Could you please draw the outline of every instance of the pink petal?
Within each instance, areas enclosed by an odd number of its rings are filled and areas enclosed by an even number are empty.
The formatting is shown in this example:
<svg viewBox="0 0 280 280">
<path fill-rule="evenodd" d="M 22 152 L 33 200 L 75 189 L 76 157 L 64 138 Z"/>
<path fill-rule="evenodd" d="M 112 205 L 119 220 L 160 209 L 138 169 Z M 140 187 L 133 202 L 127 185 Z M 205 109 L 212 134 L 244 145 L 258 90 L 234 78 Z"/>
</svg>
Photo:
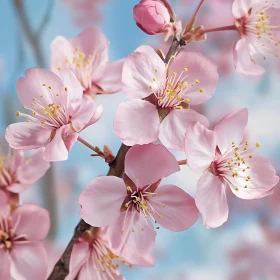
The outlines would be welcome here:
<svg viewBox="0 0 280 280">
<path fill-rule="evenodd" d="M 47 279 L 47 264 L 48 266 L 47 254 L 42 244 L 38 243 L 32 243 L 30 244 L 22 244 L 14 245 L 13 249 L 11 252 L 11 274 L 13 279 L 20 280 L 32 280 Z"/>
<path fill-rule="evenodd" d="M 74 64 L 65 61 L 67 58 L 68 60 L 73 57 L 73 54 L 74 48 L 71 44 L 65 37 L 61 36 L 58 36 L 52 41 L 51 46 L 51 65 L 50 67 L 52 72 L 57 73 L 55 74 L 60 75 L 61 71 L 61 70 L 58 69 L 63 69 L 63 70 L 67 69 L 71 69 L 75 68 Z"/>
<path fill-rule="evenodd" d="M 17 235 L 21 235 L 21 234 L 25 235 L 28 240 L 33 241 L 38 241 L 44 239 L 48 233 L 50 226 L 50 219 L 48 211 L 36 204 L 26 204 L 16 208 L 12 216 L 12 225 Z"/>
<path fill-rule="evenodd" d="M 64 87 L 63 91 L 60 95 L 63 100 L 63 101 L 66 106 L 68 115 L 72 115 L 81 105 L 83 96 L 83 88 L 73 72 L 70 70 L 64 70 L 60 72 L 60 76 Z"/>
<path fill-rule="evenodd" d="M 51 130 L 46 129 L 39 127 L 41 126 L 31 122 L 28 123 L 26 122 L 22 122 L 20 123 L 10 124 L 6 130 L 6 134 L 5 137 L 10 146 L 11 147 L 15 149 L 22 149 L 26 150 L 31 149 L 35 149 L 39 148 L 43 146 L 47 143 L 51 133 Z"/>
<path fill-rule="evenodd" d="M 152 256 L 152 252 L 154 245 L 155 241 L 156 233 L 151 223 L 148 219 L 145 219 L 144 215 L 138 213 L 136 209 L 132 208 L 132 209 L 121 213 L 120 217 L 115 221 L 116 222 L 107 228 L 107 233 L 112 243 L 112 248 L 116 254 L 128 261 L 132 264 L 136 265 L 145 266 L 154 266 L 154 261 Z"/>
<path fill-rule="evenodd" d="M 219 123 L 215 126 L 214 131 L 217 141 L 217 144 L 222 154 L 229 148 L 232 147 L 232 143 L 233 141 L 237 147 L 241 142 L 243 138 L 245 128 L 246 128 L 248 121 L 248 110 L 246 109 L 238 109 L 225 116 Z"/>
<path fill-rule="evenodd" d="M 43 153 L 43 159 L 46 161 L 60 161 L 67 160 L 68 158 L 68 150 L 63 140 L 62 136 L 65 126 L 62 126 L 56 130 L 54 138 L 48 143 Z"/>
<path fill-rule="evenodd" d="M 233 1 L 232 12 L 233 14 L 236 19 L 239 19 L 247 15 L 248 13 L 248 12 L 256 2 L 256 0 L 245 0 L 247 1 L 241 0 L 235 0 Z"/>
<path fill-rule="evenodd" d="M 45 106 L 52 103 L 52 95 L 50 95 L 48 87 L 50 86 L 53 92 L 64 92 L 64 88 L 60 78 L 55 74 L 49 71 L 39 68 L 31 68 L 25 71 L 26 78 L 18 78 L 16 85 L 16 89 L 20 100 L 23 105 L 29 108 L 32 108 L 33 98 L 39 99 L 41 102 L 45 102 Z M 43 95 L 44 97 L 43 99 L 39 96 Z"/>
<path fill-rule="evenodd" d="M 199 212 L 196 206 L 193 198 L 181 189 L 176 186 L 172 185 L 164 185 L 166 186 L 161 186 L 157 189 L 156 194 L 152 196 L 149 200 L 149 202 L 155 210 L 156 210 L 157 214 L 154 213 L 152 214 L 155 220 L 162 226 L 167 229 L 174 231 L 180 231 L 188 229 L 191 226 L 197 221 Z"/>
<path fill-rule="evenodd" d="M 103 111 L 103 109 L 102 105 L 97 106 L 96 101 L 91 98 L 83 98 L 80 108 L 73 114 L 72 120 L 72 124 L 74 128 L 77 132 L 79 132 L 89 125 L 94 123 L 95 122 L 100 118 Z"/>
<path fill-rule="evenodd" d="M 235 46 L 233 55 L 234 57 L 234 62 L 236 70 L 236 71 L 249 76 L 260 76 L 264 74 L 265 70 L 264 68 L 258 65 L 252 61 L 249 50 L 249 48 L 246 37 L 238 41 Z"/>
<path fill-rule="evenodd" d="M 194 125 L 198 122 L 207 127 L 210 125 L 206 117 L 190 109 L 183 109 L 181 110 L 173 110 L 165 117 L 160 126 L 159 138 L 163 145 L 170 149 L 180 150 L 183 151 L 184 149 L 185 136 L 187 131 Z"/>
<path fill-rule="evenodd" d="M 141 46 L 126 58 L 123 66 L 122 81 L 123 86 L 122 87 L 123 92 L 130 98 L 137 98 L 141 99 L 146 97 L 150 95 L 163 85 L 165 81 L 165 65 L 162 60 L 154 50 L 154 49 L 148 46 Z M 152 81 L 156 77 L 157 82 Z M 152 89 L 149 87 L 152 86 Z"/>
<path fill-rule="evenodd" d="M 95 123 L 101 118 L 103 111 L 103 107 L 102 105 L 98 105 L 94 114 L 90 120 L 84 128 L 85 128 Z"/>
<path fill-rule="evenodd" d="M 24 162 L 24 151 L 22 150 L 12 150 L 11 155 L 12 153 L 12 162 L 11 160 L 10 166 L 11 170 L 15 171 L 19 169 L 17 168 L 22 165 Z"/>
<path fill-rule="evenodd" d="M 276 174 L 275 170 L 267 159 L 258 155 L 253 155 L 252 159 L 246 159 L 246 163 L 250 166 L 250 174 L 251 178 L 249 182 L 239 180 L 238 182 L 239 176 L 235 177 L 236 181 L 236 186 L 238 186 L 238 191 L 234 186 L 230 186 L 234 194 L 240 198 L 245 199 L 259 199 L 264 197 L 272 193 L 274 186 L 279 182 L 279 178 Z M 247 188 L 244 188 L 246 184 Z"/>
<path fill-rule="evenodd" d="M 160 121 L 157 109 L 154 105 L 147 101 L 141 100 L 132 100 L 120 104 L 117 110 L 116 115 L 114 121 L 114 128 L 115 132 L 125 145 L 132 146 L 136 144 L 147 144 L 156 141 L 158 137 L 159 131 L 159 127 Z"/>
<path fill-rule="evenodd" d="M 125 172 L 130 179 L 134 182 L 137 187 L 143 187 L 152 183 L 154 183 L 161 179 L 181 170 L 175 157 L 162 145 L 146 144 L 148 145 L 136 145 L 131 148 L 127 153 L 125 159 Z"/>
<path fill-rule="evenodd" d="M 11 278 L 10 271 L 10 264 L 9 253 L 4 250 L 5 249 L 0 249 L 0 279 L 7 280 L 9 280 Z"/>
<path fill-rule="evenodd" d="M 169 72 L 171 73 L 176 72 L 179 76 L 183 71 L 182 77 L 187 76 L 184 80 L 188 82 L 189 86 L 187 90 L 183 95 L 184 98 L 189 98 L 189 105 L 197 105 L 203 103 L 212 97 L 216 89 L 217 84 L 219 78 L 217 70 L 217 66 L 207 58 L 200 53 L 192 52 L 187 51 L 184 47 L 175 58 L 173 62 L 171 63 Z M 184 74 L 184 68 L 189 70 Z M 199 91 L 203 88 L 203 93 Z M 189 85 L 193 84 L 193 86 Z M 198 83 L 195 82 L 198 81 Z"/>
<path fill-rule="evenodd" d="M 124 61 L 124 59 L 120 60 L 119 60 L 112 63 L 107 63 L 103 70 L 100 73 L 99 77 L 93 77 L 93 83 L 97 85 L 101 88 L 103 93 L 115 93 L 121 91 L 122 87 L 122 82 L 121 84 L 122 76 L 122 72 Z"/>
<path fill-rule="evenodd" d="M 81 194 L 79 200 L 81 207 L 81 217 L 88 223 L 93 226 L 101 227 L 110 225 L 119 217 L 120 213 L 120 209 L 123 202 L 127 194 L 126 188 L 123 180 L 117 177 L 111 176 L 102 176 L 98 177 L 88 184 Z"/>
<path fill-rule="evenodd" d="M 187 164 L 193 171 L 198 173 L 203 172 L 210 166 L 211 162 L 215 159 L 216 141 L 214 132 L 209 130 L 198 122 L 194 127 L 187 132 L 185 140 L 185 150 L 187 158 Z"/>
<path fill-rule="evenodd" d="M 10 211 L 10 207 L 8 203 L 8 198 L 6 194 L 5 192 L 4 194 L 4 192 L 0 190 L 0 217 L 7 217 L 9 215 Z"/>
<path fill-rule="evenodd" d="M 97 62 L 104 64 L 108 61 L 108 52 L 109 42 L 102 31 L 99 28 L 90 26 L 91 27 L 88 27 L 82 32 L 77 36 L 69 40 L 72 45 L 74 48 L 78 48 L 78 51 L 83 53 L 86 55 L 91 55 L 99 53 L 98 54 L 98 59 L 94 60 Z M 98 69 L 95 70 L 98 71 Z"/>
<path fill-rule="evenodd" d="M 227 221 L 228 217 L 228 207 L 225 189 L 225 187 L 223 183 L 218 176 L 214 176 L 211 172 L 205 172 L 198 181 L 195 199 L 196 204 L 199 210 L 202 215 L 204 224 L 208 228 L 215 228 L 220 226 Z"/>
<path fill-rule="evenodd" d="M 75 279 L 83 265 L 85 264 L 89 257 L 90 253 L 89 247 L 89 243 L 85 242 L 76 242 L 73 247 L 70 260 L 69 273 L 65 279 L 66 280 L 75 280 Z"/>
<path fill-rule="evenodd" d="M 18 168 L 17 173 L 17 177 L 21 184 L 28 185 L 30 185 L 29 186 L 33 184 L 45 175 L 45 174 L 50 167 L 50 163 L 43 160 L 43 149 L 34 154 L 33 156 L 28 159 Z M 22 190 L 16 190 L 18 191 L 13 190 L 13 192 L 19 192 Z"/>
</svg>

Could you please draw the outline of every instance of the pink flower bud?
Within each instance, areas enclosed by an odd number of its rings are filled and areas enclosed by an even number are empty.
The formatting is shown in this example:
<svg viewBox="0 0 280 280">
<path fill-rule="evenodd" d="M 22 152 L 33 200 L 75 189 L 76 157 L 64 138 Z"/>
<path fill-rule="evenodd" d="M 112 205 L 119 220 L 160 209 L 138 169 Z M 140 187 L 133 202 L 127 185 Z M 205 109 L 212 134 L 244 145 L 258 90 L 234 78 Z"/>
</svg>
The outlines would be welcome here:
<svg viewBox="0 0 280 280">
<path fill-rule="evenodd" d="M 133 10 L 134 18 L 138 27 L 148 34 L 153 35 L 157 33 L 163 32 L 169 25 L 170 21 L 170 15 L 168 10 L 162 2 L 155 0 L 142 0 L 139 4 L 135 6 Z"/>
</svg>

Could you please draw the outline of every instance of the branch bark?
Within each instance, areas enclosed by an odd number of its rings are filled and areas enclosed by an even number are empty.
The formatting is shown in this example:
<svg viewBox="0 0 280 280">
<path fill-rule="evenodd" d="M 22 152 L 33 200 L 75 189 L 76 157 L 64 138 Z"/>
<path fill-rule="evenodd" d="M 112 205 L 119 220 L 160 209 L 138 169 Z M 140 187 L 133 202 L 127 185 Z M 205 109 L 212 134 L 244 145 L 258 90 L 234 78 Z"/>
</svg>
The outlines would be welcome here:
<svg viewBox="0 0 280 280">
<path fill-rule="evenodd" d="M 69 271 L 69 266 L 71 254 L 73 247 L 75 243 L 85 230 L 87 230 L 92 227 L 86 223 L 81 219 L 74 231 L 74 234 L 62 256 L 56 264 L 53 270 L 48 279 L 49 280 L 63 280 L 68 275 Z M 124 170 L 124 163 L 125 157 L 130 147 L 122 144 L 118 152 L 116 157 L 113 162 L 109 165 L 110 167 L 107 176 L 113 176 L 122 177 Z M 179 41 L 174 37 L 173 41 L 164 61 L 166 64 L 170 60 L 171 56 L 175 54 L 183 43 Z"/>
<path fill-rule="evenodd" d="M 85 231 L 91 228 L 91 226 L 86 223 L 82 220 L 80 220 L 74 231 L 74 234 L 66 248 L 63 254 L 59 260 L 56 264 L 51 274 L 48 279 L 49 280 L 63 280 L 68 275 L 69 271 L 69 267 L 71 254 L 73 247 L 75 243 L 82 234 Z M 122 144 L 115 159 L 114 160 L 110 165 L 109 172 L 108 170 L 107 176 L 113 176 L 122 177 L 124 170 L 124 161 L 126 154 L 128 151 L 130 147 L 126 146 L 127 145 Z"/>
</svg>

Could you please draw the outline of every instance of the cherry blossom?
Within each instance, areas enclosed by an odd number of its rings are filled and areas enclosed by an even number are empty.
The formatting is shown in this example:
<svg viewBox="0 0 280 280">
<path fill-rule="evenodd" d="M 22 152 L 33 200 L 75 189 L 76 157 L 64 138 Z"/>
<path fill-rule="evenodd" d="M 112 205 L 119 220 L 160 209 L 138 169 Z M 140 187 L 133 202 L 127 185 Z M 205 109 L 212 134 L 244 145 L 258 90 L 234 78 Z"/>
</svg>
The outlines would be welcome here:
<svg viewBox="0 0 280 280">
<path fill-rule="evenodd" d="M 235 19 L 235 24 L 240 34 L 241 38 L 234 47 L 234 58 L 235 66 L 237 71 L 247 75 L 252 75 L 256 76 L 261 75 L 265 72 L 265 69 L 257 64 L 253 57 L 257 54 L 262 56 L 265 61 L 269 55 L 270 56 L 279 57 L 279 42 L 275 36 L 277 31 L 280 32 L 280 11 L 276 7 L 275 0 L 260 0 L 252 1 L 234 0 L 232 9 Z"/>
<path fill-rule="evenodd" d="M 102 113 L 102 105 L 97 106 L 93 99 L 83 99 L 83 89 L 73 73 L 69 70 L 62 71 L 60 77 L 53 73 L 43 69 L 37 68 L 30 68 L 25 73 L 27 78 L 19 78 L 16 86 L 19 98 L 25 109 L 31 111 L 31 115 L 26 114 L 19 112 L 16 113 L 17 116 L 27 117 L 26 122 L 11 124 L 6 131 L 6 140 L 12 148 L 25 150 L 36 149 L 46 146 L 43 152 L 43 158 L 47 161 L 55 161 L 66 160 L 68 157 L 68 152 L 78 137 L 78 133 L 88 126 L 98 121 Z"/>
<path fill-rule="evenodd" d="M 111 248 L 111 242 L 107 232 L 107 228 L 92 228 L 84 233 L 78 240 L 75 244 L 72 251 L 70 262 L 70 269 L 69 274 L 66 278 L 66 280 L 89 280 L 93 279 L 108 280 L 110 279 L 115 280 L 124 280 L 124 278 L 121 274 L 118 269 L 120 263 L 124 264 L 131 267 L 131 264 L 126 262 L 126 261 L 114 253 L 114 252 Z"/>
<path fill-rule="evenodd" d="M 50 166 L 49 162 L 43 160 L 42 156 L 43 154 L 43 150 L 39 151 L 32 156 L 28 158 L 24 159 L 24 152 L 20 150 L 12 150 L 8 155 L 1 153 L 0 164 L 0 190 L 4 191 L 8 196 L 10 202 L 18 202 L 18 193 L 19 193 L 25 190 L 45 175 Z"/>
<path fill-rule="evenodd" d="M 275 171 L 269 161 L 261 156 L 251 154 L 255 149 L 260 147 L 260 144 L 253 145 L 246 141 L 242 141 L 244 132 L 248 119 L 248 113 L 247 109 L 240 109 L 230 113 L 222 119 L 214 129 L 214 131 L 209 130 L 199 123 L 187 132 L 185 142 L 185 149 L 187 157 L 188 166 L 195 172 L 204 172 L 199 181 L 198 181 L 195 200 L 197 206 L 203 217 L 205 227 L 218 227 L 224 223 L 228 218 L 228 207 L 226 195 L 226 186 L 229 186 L 233 193 L 238 197 L 244 199 L 258 199 L 266 196 L 272 193 L 273 187 L 279 182 L 279 177 L 275 175 Z"/>
<path fill-rule="evenodd" d="M 48 212 L 44 209 L 35 204 L 27 204 L 12 210 L 9 205 L 5 193 L 0 190 L 0 260 L 0 279 L 11 279 L 24 280 L 26 279 L 31 280 L 46 279 L 47 275 L 47 255 L 44 246 L 39 242 L 46 237 L 49 230 L 50 224 L 50 220 Z"/>
<path fill-rule="evenodd" d="M 65 37 L 59 36 L 55 38 L 51 45 L 52 54 L 51 57 L 51 70 L 58 75 L 60 75 L 61 71 L 67 69 L 72 70 L 81 84 L 82 85 L 84 94 L 94 96 L 100 93 L 115 93 L 121 90 L 121 75 L 123 63 L 123 59 L 112 63 L 108 63 L 108 59 L 109 43 L 107 39 L 100 29 L 95 27 L 88 27 L 81 33 L 78 36 L 68 40 Z"/>
<path fill-rule="evenodd" d="M 208 100 L 214 93 L 218 80 L 217 67 L 200 53 L 188 52 L 183 48 L 176 57 L 172 56 L 171 60 L 166 65 L 161 59 L 155 51 L 150 46 L 141 46 L 125 60 L 122 79 L 123 85 L 123 92 L 132 100 L 123 103 L 119 105 L 114 121 L 114 128 L 115 132 L 125 145 L 146 144 L 156 141 L 159 138 L 162 143 L 168 148 L 179 150 L 184 150 L 184 139 L 187 129 L 198 121 L 208 127 L 208 121 L 205 117 L 190 109 L 190 105 L 198 105 Z"/>
<path fill-rule="evenodd" d="M 81 207 L 81 217 L 88 223 L 93 226 L 101 227 L 108 226 L 108 234 L 112 241 L 112 248 L 120 255 L 134 264 L 144 266 L 148 266 L 154 264 L 150 256 L 154 243 L 156 233 L 150 220 L 172 231 L 180 231 L 188 229 L 191 225 L 195 223 L 198 217 L 198 211 L 194 203 L 194 199 L 177 186 L 171 185 L 160 186 L 161 179 L 170 175 L 180 170 L 179 166 L 173 155 L 169 153 L 165 147 L 161 145 L 148 144 L 143 146 L 137 145 L 131 148 L 128 152 L 125 159 L 125 174 L 123 179 L 112 176 L 102 176 L 95 179 L 88 185 L 82 193 L 79 200 Z"/>
</svg>

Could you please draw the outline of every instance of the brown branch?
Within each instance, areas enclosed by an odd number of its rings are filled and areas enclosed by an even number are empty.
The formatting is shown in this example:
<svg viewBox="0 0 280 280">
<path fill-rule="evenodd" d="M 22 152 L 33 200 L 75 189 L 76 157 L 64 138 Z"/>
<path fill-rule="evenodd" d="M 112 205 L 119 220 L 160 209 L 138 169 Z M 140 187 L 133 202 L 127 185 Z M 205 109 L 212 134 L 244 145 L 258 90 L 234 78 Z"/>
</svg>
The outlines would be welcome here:
<svg viewBox="0 0 280 280">
<path fill-rule="evenodd" d="M 63 280 L 68 275 L 69 271 L 69 266 L 71 254 L 74 245 L 77 240 L 82 234 L 84 231 L 88 230 L 91 226 L 87 224 L 82 220 L 78 224 L 75 229 L 74 234 L 62 256 L 56 264 L 52 272 L 48 278 L 48 280 Z M 126 146 L 127 145 L 122 144 L 114 161 L 110 164 L 110 168 L 108 172 L 107 176 L 113 176 L 122 177 L 124 170 L 124 163 L 125 157 L 130 147 Z M 172 55 L 176 54 L 181 44 L 174 36 L 171 46 L 165 59 L 165 63 L 169 63 L 168 62 Z"/>
</svg>

